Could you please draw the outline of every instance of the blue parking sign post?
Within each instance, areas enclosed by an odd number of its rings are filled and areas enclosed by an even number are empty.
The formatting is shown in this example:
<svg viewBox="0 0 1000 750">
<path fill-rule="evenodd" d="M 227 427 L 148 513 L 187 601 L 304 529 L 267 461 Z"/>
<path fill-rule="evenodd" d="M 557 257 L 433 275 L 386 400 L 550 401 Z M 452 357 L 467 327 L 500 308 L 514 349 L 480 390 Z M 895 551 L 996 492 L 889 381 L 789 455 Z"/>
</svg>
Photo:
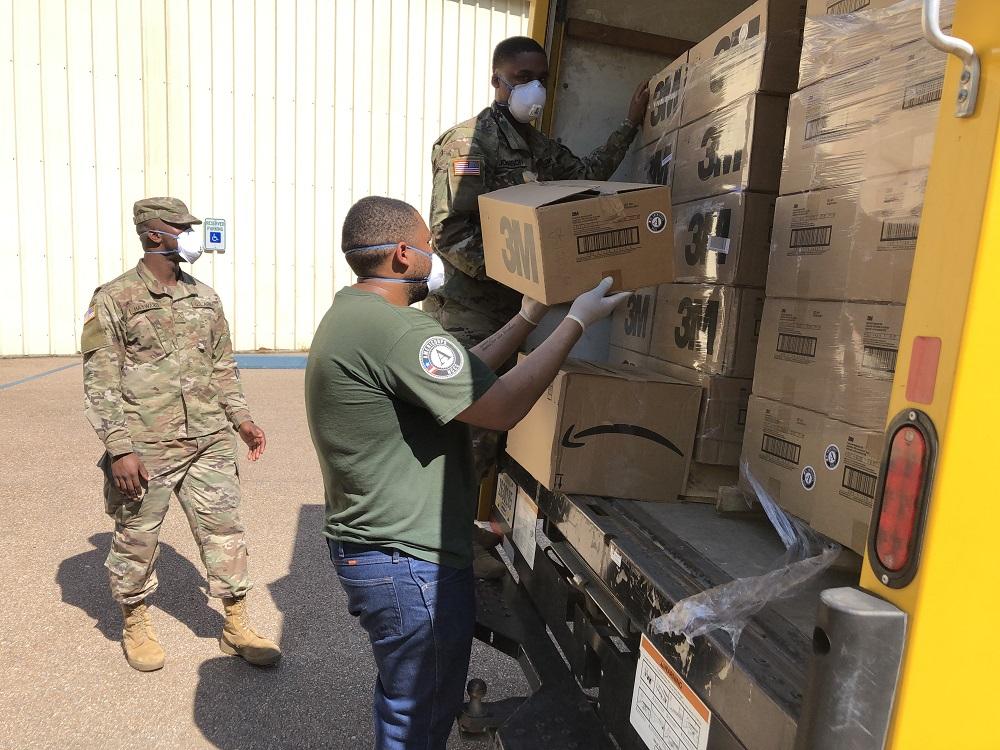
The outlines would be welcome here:
<svg viewBox="0 0 1000 750">
<path fill-rule="evenodd" d="M 226 248 L 226 220 L 219 218 L 206 218 L 204 221 L 204 246 L 206 252 L 225 252 Z"/>
</svg>

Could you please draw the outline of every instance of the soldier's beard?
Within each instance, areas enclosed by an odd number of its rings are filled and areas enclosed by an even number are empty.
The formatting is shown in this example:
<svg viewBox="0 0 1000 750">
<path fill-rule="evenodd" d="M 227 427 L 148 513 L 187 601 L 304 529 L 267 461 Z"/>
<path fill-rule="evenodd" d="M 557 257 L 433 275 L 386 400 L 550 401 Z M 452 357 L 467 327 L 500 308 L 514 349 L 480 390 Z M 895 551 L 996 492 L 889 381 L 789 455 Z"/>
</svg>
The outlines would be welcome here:
<svg viewBox="0 0 1000 750">
<path fill-rule="evenodd" d="M 415 283 L 413 284 L 407 284 L 406 287 L 408 301 L 408 305 L 412 305 L 416 303 L 424 301 L 429 296 L 429 289 L 427 283 Z"/>
</svg>

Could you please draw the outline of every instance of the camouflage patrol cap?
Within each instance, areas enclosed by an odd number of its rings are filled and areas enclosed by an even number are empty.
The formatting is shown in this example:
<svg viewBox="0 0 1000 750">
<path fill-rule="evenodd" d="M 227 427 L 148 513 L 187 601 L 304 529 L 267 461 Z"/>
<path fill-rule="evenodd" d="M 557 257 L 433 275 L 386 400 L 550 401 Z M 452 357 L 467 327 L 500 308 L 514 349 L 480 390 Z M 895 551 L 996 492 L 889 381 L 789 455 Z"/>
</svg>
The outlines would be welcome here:
<svg viewBox="0 0 1000 750">
<path fill-rule="evenodd" d="M 183 201 L 170 197 L 154 197 L 140 200 L 135 202 L 133 208 L 133 221 L 137 225 L 155 218 L 173 224 L 202 224 L 201 220 L 191 214 Z"/>
</svg>

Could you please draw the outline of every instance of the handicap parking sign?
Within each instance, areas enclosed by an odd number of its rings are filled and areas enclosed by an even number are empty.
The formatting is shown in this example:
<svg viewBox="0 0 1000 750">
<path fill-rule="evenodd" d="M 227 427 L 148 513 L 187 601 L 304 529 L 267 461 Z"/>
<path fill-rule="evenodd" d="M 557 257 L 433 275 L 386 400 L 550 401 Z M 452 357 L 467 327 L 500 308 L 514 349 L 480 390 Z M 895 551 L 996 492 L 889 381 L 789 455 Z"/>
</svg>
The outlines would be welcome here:
<svg viewBox="0 0 1000 750">
<path fill-rule="evenodd" d="M 225 226 L 226 220 L 219 218 L 206 218 L 204 221 L 204 244 L 206 252 L 224 252 L 226 248 L 225 236 L 226 228 Z"/>
</svg>

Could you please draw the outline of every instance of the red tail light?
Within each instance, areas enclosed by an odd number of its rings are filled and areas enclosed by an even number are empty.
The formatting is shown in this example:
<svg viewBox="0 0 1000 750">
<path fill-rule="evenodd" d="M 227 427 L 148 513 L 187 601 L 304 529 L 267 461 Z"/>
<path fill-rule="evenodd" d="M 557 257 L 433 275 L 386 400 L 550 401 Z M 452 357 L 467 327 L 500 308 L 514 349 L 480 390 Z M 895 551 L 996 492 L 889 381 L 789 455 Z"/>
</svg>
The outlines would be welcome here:
<svg viewBox="0 0 1000 750">
<path fill-rule="evenodd" d="M 884 584 L 899 587 L 907 584 L 915 575 L 934 464 L 936 445 L 936 434 L 932 423 L 926 415 L 915 410 L 908 410 L 894 419 L 887 432 L 890 437 L 884 452 L 869 544 L 870 560 L 873 569 Z"/>
</svg>

